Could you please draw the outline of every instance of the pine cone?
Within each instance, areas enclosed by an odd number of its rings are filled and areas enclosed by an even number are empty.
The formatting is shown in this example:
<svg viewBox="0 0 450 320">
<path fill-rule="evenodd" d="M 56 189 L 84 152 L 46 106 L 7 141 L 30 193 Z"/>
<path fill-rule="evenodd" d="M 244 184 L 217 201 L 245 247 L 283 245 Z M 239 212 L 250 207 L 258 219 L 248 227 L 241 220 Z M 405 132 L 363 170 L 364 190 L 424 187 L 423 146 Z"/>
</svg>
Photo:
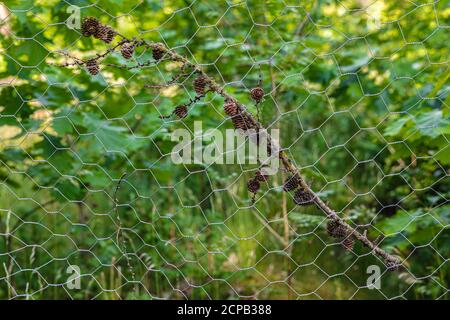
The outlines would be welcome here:
<svg viewBox="0 0 450 320">
<path fill-rule="evenodd" d="M 294 175 L 289 177 L 286 181 L 283 187 L 283 190 L 286 191 L 290 191 L 294 190 L 299 186 L 300 180 L 297 174 Z"/>
<path fill-rule="evenodd" d="M 155 60 L 159 60 L 163 57 L 164 53 L 164 50 L 159 46 L 157 46 L 152 49 L 152 55 Z"/>
<path fill-rule="evenodd" d="M 342 244 L 346 250 L 350 251 L 353 250 L 354 244 L 355 244 L 355 240 L 354 240 L 353 236 L 347 236 L 342 242 Z"/>
<path fill-rule="evenodd" d="M 102 40 L 107 43 L 111 43 L 115 36 L 116 36 L 116 32 L 112 29 L 113 28 L 107 27 L 106 37 Z"/>
<path fill-rule="evenodd" d="M 96 59 L 91 59 L 86 62 L 86 67 L 88 71 L 91 75 L 97 75 L 99 72 L 99 67 L 98 63 Z"/>
<path fill-rule="evenodd" d="M 336 238 L 340 239 L 345 237 L 347 234 L 346 230 L 344 227 L 334 220 L 330 220 L 327 224 L 327 228 L 326 228 L 329 235 L 335 238 Z"/>
<path fill-rule="evenodd" d="M 252 89 L 251 89 L 250 93 L 253 100 L 255 100 L 258 104 L 261 101 L 264 96 L 264 90 L 260 87 L 256 87 Z"/>
<path fill-rule="evenodd" d="M 256 193 L 259 189 L 260 187 L 260 183 L 257 179 L 253 178 L 248 181 L 247 186 L 248 191 L 252 193 Z"/>
<path fill-rule="evenodd" d="M 206 84 L 206 79 L 203 75 L 199 75 L 194 81 L 193 83 L 194 89 L 198 96 L 202 96 L 205 94 Z"/>
<path fill-rule="evenodd" d="M 178 118 L 182 119 L 186 117 L 188 114 L 188 110 L 186 105 L 181 105 L 179 106 L 178 106 L 174 109 L 173 114 L 175 114 Z"/>
<path fill-rule="evenodd" d="M 90 17 L 88 17 L 83 20 L 81 28 L 81 33 L 82 31 L 83 36 L 88 37 L 92 35 L 96 34 L 97 31 L 101 24 L 96 18 Z"/>
<path fill-rule="evenodd" d="M 130 59 L 132 56 L 134 52 L 134 46 L 128 43 L 124 43 L 121 48 L 121 52 L 122 56 L 126 59 Z"/>
<path fill-rule="evenodd" d="M 101 40 L 105 37 L 106 37 L 107 30 L 107 26 L 100 24 L 95 33 L 94 32 L 94 37 Z"/>
<path fill-rule="evenodd" d="M 96 31 L 96 32 L 94 35 L 94 37 L 103 41 L 106 43 L 110 43 L 113 39 L 115 37 L 116 33 L 111 27 L 103 25 L 100 25 Z"/>
<path fill-rule="evenodd" d="M 257 171 L 256 176 L 255 174 L 255 179 L 256 179 L 261 182 L 267 182 L 268 180 L 268 175 L 264 175 L 260 172 L 262 171 Z"/>
<path fill-rule="evenodd" d="M 312 193 L 302 188 L 301 188 L 297 190 L 294 195 L 294 202 L 298 205 L 309 205 L 313 203 L 314 197 Z"/>
<path fill-rule="evenodd" d="M 245 131 L 250 129 L 252 128 L 252 124 L 248 117 L 240 110 L 235 102 L 231 101 L 227 102 L 224 106 L 225 113 L 230 116 L 235 129 L 240 129 Z"/>
<path fill-rule="evenodd" d="M 239 110 L 235 102 L 231 101 L 229 101 L 225 103 L 223 107 L 226 114 L 231 117 L 237 115 L 239 112 Z"/>
<path fill-rule="evenodd" d="M 250 129 L 250 127 L 247 122 L 244 115 L 240 113 L 239 113 L 232 117 L 232 122 L 235 128 L 238 129 L 245 130 L 243 131 Z"/>
</svg>

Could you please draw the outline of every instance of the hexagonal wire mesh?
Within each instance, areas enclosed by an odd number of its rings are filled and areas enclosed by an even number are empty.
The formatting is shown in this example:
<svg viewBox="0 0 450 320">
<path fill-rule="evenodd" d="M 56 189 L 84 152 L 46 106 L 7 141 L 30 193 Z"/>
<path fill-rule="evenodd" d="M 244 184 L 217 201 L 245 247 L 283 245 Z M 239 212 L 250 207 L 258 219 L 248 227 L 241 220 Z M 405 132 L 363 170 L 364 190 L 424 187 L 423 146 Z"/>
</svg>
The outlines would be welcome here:
<svg viewBox="0 0 450 320">
<path fill-rule="evenodd" d="M 449 279 L 448 128 L 448 4 L 442 1 L 391 3 L 387 1 L 132 1 L 123 2 L 103 1 L 8 1 L 1 4 L 0 157 L 0 298 L 150 299 L 189 298 L 357 299 L 362 298 L 448 298 Z M 247 111 L 244 123 L 254 128 L 280 129 L 281 171 L 255 184 L 255 174 L 261 168 L 254 164 L 174 164 L 172 158 L 174 143 L 170 134 L 182 127 L 194 136 L 199 134 L 194 121 L 200 121 L 204 130 L 214 128 L 222 132 L 234 126 L 222 104 L 231 101 Z M 250 90 L 259 86 L 266 92 L 260 103 L 252 102 Z M 299 205 L 299 191 L 315 199 L 306 205 Z M 286 186 L 299 169 L 301 180 Z M 394 259 L 398 259 L 402 266 L 390 273 Z"/>
</svg>

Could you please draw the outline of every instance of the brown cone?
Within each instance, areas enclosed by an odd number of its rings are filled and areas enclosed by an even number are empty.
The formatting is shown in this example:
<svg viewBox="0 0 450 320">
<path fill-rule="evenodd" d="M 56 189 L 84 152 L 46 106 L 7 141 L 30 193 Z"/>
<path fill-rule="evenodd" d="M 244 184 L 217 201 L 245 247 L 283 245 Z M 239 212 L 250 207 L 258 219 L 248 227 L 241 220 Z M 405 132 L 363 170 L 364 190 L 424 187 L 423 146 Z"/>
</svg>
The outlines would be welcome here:
<svg viewBox="0 0 450 320">
<path fill-rule="evenodd" d="M 91 75 L 95 75 L 99 73 L 99 67 L 97 61 L 98 60 L 93 59 L 86 61 L 86 67 L 88 71 Z"/>
<path fill-rule="evenodd" d="M 163 57 L 164 53 L 164 51 L 158 46 L 157 46 L 152 49 L 152 55 L 155 60 L 159 60 Z"/>
<path fill-rule="evenodd" d="M 88 17 L 83 20 L 81 28 L 81 33 L 82 31 L 83 36 L 88 37 L 94 35 L 97 31 L 101 24 L 96 18 L 90 17 Z"/>
<path fill-rule="evenodd" d="M 238 115 L 239 110 L 235 102 L 231 101 L 229 101 L 225 103 L 223 107 L 226 114 L 231 117 L 236 115 L 237 113 Z"/>
<path fill-rule="evenodd" d="M 132 56 L 134 52 L 134 46 L 128 43 L 124 43 L 121 48 L 121 52 L 122 56 L 126 59 L 130 59 Z"/>
<path fill-rule="evenodd" d="M 301 188 L 297 190 L 294 195 L 294 201 L 297 205 L 301 205 L 301 206 L 305 205 L 309 205 L 312 204 L 313 200 L 314 199 L 312 193 L 302 188 Z"/>
<path fill-rule="evenodd" d="M 193 83 L 194 89 L 197 94 L 197 95 L 201 96 L 205 94 L 206 84 L 206 79 L 202 74 L 195 79 Z"/>
<path fill-rule="evenodd" d="M 330 236 L 340 239 L 343 238 L 347 235 L 346 229 L 341 225 L 337 222 L 333 220 L 329 220 L 327 224 L 327 231 Z"/>
<path fill-rule="evenodd" d="M 241 113 L 239 113 L 232 117 L 232 121 L 234 126 L 236 129 L 240 129 L 245 131 L 251 128 L 251 127 L 246 120 L 245 116 Z"/>
<path fill-rule="evenodd" d="M 113 29 L 108 26 L 102 25 L 100 25 L 96 31 L 94 35 L 94 37 L 103 41 L 106 43 L 110 43 L 113 39 L 115 37 L 116 33 Z"/>
<path fill-rule="evenodd" d="M 286 181 L 283 187 L 283 190 L 286 191 L 291 191 L 296 189 L 299 185 L 299 180 L 298 175 L 292 175 L 294 176 L 290 176 Z"/>
<path fill-rule="evenodd" d="M 247 186 L 248 191 L 252 193 L 256 193 L 259 189 L 260 187 L 260 183 L 257 179 L 253 178 L 248 181 Z"/>
<path fill-rule="evenodd" d="M 255 174 L 255 179 L 256 179 L 261 182 L 267 182 L 268 180 L 268 175 L 264 175 L 260 172 L 262 171 L 257 171 L 256 176 Z"/>
<path fill-rule="evenodd" d="M 186 117 L 188 113 L 187 106 L 185 105 L 181 105 L 179 106 L 178 106 L 174 109 L 173 114 L 175 114 L 178 118 L 182 119 Z"/>
<path fill-rule="evenodd" d="M 252 89 L 251 89 L 250 93 L 253 100 L 255 100 L 257 103 L 261 101 L 264 96 L 264 90 L 260 87 L 256 87 Z"/>
<path fill-rule="evenodd" d="M 342 244 L 346 250 L 351 251 L 353 249 L 355 241 L 354 240 L 353 236 L 349 236 L 343 240 L 342 243 Z"/>
</svg>

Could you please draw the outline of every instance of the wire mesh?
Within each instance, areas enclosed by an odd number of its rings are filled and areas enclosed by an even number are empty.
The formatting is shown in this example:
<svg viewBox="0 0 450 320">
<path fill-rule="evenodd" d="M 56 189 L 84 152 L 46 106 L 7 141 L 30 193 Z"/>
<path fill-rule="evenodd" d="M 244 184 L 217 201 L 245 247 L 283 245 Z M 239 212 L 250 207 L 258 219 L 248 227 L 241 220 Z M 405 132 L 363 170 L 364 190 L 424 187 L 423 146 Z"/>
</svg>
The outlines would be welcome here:
<svg viewBox="0 0 450 320">
<path fill-rule="evenodd" d="M 449 265 L 448 146 L 448 32 L 449 6 L 445 1 L 408 1 L 401 3 L 359 1 L 129 1 L 122 3 L 110 1 L 6 1 L 1 5 L 0 110 L 0 297 L 14 299 L 68 298 L 77 299 L 353 299 L 374 298 L 381 299 L 448 298 Z M 349 225 L 403 262 L 398 271 L 390 272 L 381 257 L 357 241 L 345 250 L 341 240 L 327 235 L 327 214 L 316 205 L 296 206 L 295 193 L 282 191 L 290 173 L 283 169 L 260 184 L 253 196 L 246 185 L 260 168 L 253 164 L 173 164 L 171 134 L 180 127 L 199 138 L 195 122 L 200 120 L 203 130 L 214 128 L 221 132 L 234 127 L 222 109 L 225 99 L 217 92 L 208 92 L 199 99 L 192 84 L 197 75 L 180 61 L 155 59 L 153 47 L 138 46 L 125 55 L 118 44 L 123 37 L 161 44 L 198 66 L 228 94 L 240 101 L 267 129 L 280 129 L 280 146 L 313 191 Z M 80 27 L 70 28 L 69 20 L 92 16 L 119 32 L 110 45 L 82 34 Z M 258 85 L 266 92 L 260 105 L 253 102 L 249 92 Z M 173 108 L 188 103 L 187 117 L 172 116 Z M 373 269 L 379 271 L 377 286 L 371 277 Z M 96 58 L 100 64 L 86 65 L 86 61 Z"/>
</svg>

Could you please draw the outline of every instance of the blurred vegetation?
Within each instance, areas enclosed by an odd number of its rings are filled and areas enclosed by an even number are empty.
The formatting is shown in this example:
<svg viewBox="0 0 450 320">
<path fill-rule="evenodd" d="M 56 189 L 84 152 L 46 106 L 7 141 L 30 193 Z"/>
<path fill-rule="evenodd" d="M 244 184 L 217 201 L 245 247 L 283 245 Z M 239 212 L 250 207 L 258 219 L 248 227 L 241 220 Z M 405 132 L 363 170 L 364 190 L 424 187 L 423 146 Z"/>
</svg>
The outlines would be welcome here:
<svg viewBox="0 0 450 320">
<path fill-rule="evenodd" d="M 65 299 L 203 298 L 376 299 L 397 298 L 420 299 L 449 298 L 450 215 L 448 175 L 450 162 L 449 55 L 448 27 L 450 14 L 448 1 L 274 1 L 160 1 L 156 0 L 44 1 L 4 0 L 0 44 L 0 298 Z M 200 64 L 217 81 L 255 112 L 247 91 L 261 80 L 267 95 L 261 107 L 262 121 L 268 128 L 281 128 L 281 143 L 323 199 L 352 224 L 369 224 L 368 235 L 373 239 L 383 235 L 380 247 L 405 259 L 405 270 L 387 272 L 382 262 L 358 244 L 353 252 L 347 252 L 325 233 L 325 216 L 315 207 L 295 207 L 289 194 L 281 192 L 283 174 L 273 177 L 257 195 L 254 209 L 245 186 L 255 167 L 234 165 L 174 165 L 171 161 L 170 133 L 179 128 L 192 128 L 195 120 L 203 120 L 203 128 L 231 128 L 221 111 L 222 101 L 218 95 L 208 94 L 182 122 L 158 118 L 194 95 L 190 83 L 163 90 L 145 89 L 144 84 L 156 84 L 170 79 L 174 64 L 163 64 L 133 71 L 106 67 L 94 78 L 81 68 L 59 68 L 50 63 L 62 61 L 56 50 L 67 50 L 84 59 L 106 49 L 105 44 L 66 27 L 68 4 L 80 6 L 82 16 L 95 16 L 125 35 L 162 43 Z M 383 271 L 380 290 L 366 289 L 367 266 L 377 264 Z M 82 275 L 80 291 L 66 288 L 68 265 L 79 265 Z M 126 61 L 117 53 L 104 62 L 118 64 Z M 149 60 L 149 52 L 137 52 L 135 60 L 142 62 Z M 127 173 L 117 193 L 117 206 L 113 195 L 123 173 Z"/>
</svg>

